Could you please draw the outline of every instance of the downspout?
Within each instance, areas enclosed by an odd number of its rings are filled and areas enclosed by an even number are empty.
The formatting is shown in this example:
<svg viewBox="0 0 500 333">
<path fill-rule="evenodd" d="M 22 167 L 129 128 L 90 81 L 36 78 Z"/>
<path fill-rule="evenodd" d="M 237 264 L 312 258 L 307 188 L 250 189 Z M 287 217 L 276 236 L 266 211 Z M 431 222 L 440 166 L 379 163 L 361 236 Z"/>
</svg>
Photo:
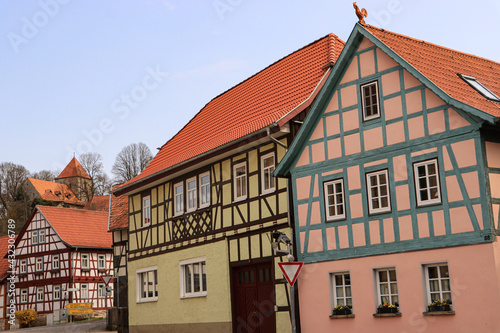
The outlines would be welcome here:
<svg viewBox="0 0 500 333">
<path fill-rule="evenodd" d="M 268 138 L 279 145 L 283 147 L 285 150 L 286 152 L 288 149 L 288 147 L 280 141 L 275 138 L 271 136 L 270 129 L 271 128 L 267 127 L 266 130 Z"/>
</svg>

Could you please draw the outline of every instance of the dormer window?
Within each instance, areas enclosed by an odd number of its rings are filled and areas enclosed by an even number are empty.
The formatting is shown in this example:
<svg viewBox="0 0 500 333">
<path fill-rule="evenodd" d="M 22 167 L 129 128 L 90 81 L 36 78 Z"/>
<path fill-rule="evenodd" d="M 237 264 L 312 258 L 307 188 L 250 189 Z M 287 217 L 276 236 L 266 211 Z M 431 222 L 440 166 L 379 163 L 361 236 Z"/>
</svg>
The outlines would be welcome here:
<svg viewBox="0 0 500 333">
<path fill-rule="evenodd" d="M 497 96 L 487 88 L 474 77 L 461 74 L 457 75 L 483 96 L 488 99 L 493 101 L 500 102 L 500 98 Z"/>
</svg>

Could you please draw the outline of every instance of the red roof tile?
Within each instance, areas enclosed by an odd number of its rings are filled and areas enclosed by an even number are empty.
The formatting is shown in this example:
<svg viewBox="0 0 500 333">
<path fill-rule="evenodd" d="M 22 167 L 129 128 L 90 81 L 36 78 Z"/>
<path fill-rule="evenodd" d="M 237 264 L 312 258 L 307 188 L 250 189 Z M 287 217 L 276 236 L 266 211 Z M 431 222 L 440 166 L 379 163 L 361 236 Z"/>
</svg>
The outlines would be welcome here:
<svg viewBox="0 0 500 333">
<path fill-rule="evenodd" d="M 63 201 L 64 203 L 81 206 L 86 205 L 81 201 L 79 200 L 69 187 L 65 184 L 36 179 L 32 178 L 28 178 L 28 180 L 43 199 L 51 201 Z"/>
<path fill-rule="evenodd" d="M 61 173 L 55 179 L 67 178 L 72 177 L 81 177 L 89 179 L 91 179 L 91 178 L 82 166 L 75 157 L 74 157 L 68 164 Z"/>
<path fill-rule="evenodd" d="M 101 196 L 95 196 L 82 208 L 85 209 L 89 210 L 100 211 L 109 212 L 109 204 L 110 196 L 108 195 L 105 195 Z"/>
<path fill-rule="evenodd" d="M 487 99 L 461 79 L 457 74 L 462 74 L 474 77 L 496 95 L 500 97 L 500 63 L 433 44 L 371 26 L 365 25 L 366 30 L 386 45 L 452 98 L 488 113 L 496 117 L 500 117 L 500 104 Z"/>
<path fill-rule="evenodd" d="M 124 196 L 118 196 L 112 195 L 111 209 L 110 218 L 109 229 L 110 231 L 115 230 L 124 229 L 128 227 L 128 196 L 122 195 Z"/>
<path fill-rule="evenodd" d="M 37 208 L 43 215 L 54 229 L 62 240 L 74 247 L 82 247 L 111 248 L 112 244 L 112 235 L 107 232 L 108 228 L 108 212 L 94 211 L 79 209 L 57 207 L 45 206 L 37 206 Z"/>
<path fill-rule="evenodd" d="M 8 271 L 10 271 L 9 262 L 7 257 L 3 255 L 0 258 L 0 281 L 2 281 L 9 274 Z M 0 249 L 6 253 L 9 250 L 7 246 L 8 246 L 10 237 L 8 236 L 3 236 L 1 237 L 0 238 Z"/>
<path fill-rule="evenodd" d="M 345 43 L 332 33 L 281 59 L 210 101 L 203 109 L 172 138 L 164 144 L 159 152 L 141 174 L 125 184 L 126 186 L 193 158 L 200 154 L 208 152 L 273 124 L 307 100 L 326 72 L 325 66 L 336 61 Z"/>
</svg>

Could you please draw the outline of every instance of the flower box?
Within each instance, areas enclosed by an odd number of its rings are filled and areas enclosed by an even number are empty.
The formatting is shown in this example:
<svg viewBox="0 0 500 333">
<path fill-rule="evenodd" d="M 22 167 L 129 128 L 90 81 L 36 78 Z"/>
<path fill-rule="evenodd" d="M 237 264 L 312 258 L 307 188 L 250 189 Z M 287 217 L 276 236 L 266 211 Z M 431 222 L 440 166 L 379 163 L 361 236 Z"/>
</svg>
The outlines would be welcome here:
<svg viewBox="0 0 500 333">
<path fill-rule="evenodd" d="M 384 313 L 397 313 L 398 311 L 398 309 L 396 308 L 377 308 L 377 313 L 381 314 Z"/>
<path fill-rule="evenodd" d="M 333 315 L 350 315 L 352 313 L 351 309 L 347 308 L 342 308 L 344 309 L 334 309 L 333 311 Z"/>
<path fill-rule="evenodd" d="M 451 308 L 449 304 L 444 304 L 446 305 L 432 305 L 428 306 L 428 312 L 445 311 L 451 311 Z"/>
</svg>

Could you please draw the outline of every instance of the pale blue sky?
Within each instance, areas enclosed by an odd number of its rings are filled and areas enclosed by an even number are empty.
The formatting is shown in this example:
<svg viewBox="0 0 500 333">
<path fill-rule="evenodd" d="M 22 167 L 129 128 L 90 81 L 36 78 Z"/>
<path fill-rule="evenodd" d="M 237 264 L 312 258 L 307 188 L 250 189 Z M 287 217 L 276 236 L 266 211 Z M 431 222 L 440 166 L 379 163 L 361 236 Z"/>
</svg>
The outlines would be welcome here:
<svg viewBox="0 0 500 333">
<path fill-rule="evenodd" d="M 0 9 L 0 162 L 12 162 L 23 165 L 31 171 L 61 169 L 74 156 L 89 150 L 102 154 L 108 175 L 118 152 L 127 144 L 143 141 L 153 152 L 170 138 L 211 99 L 288 54 L 329 33 L 334 33 L 346 41 L 357 20 L 351 1 L 325 0 L 310 1 L 284 0 L 267 1 L 259 0 L 150 0 L 146 1 L 114 0 L 101 1 L 89 0 L 1 0 Z M 409 36 L 494 60 L 500 61 L 499 27 L 496 19 L 500 4 L 495 0 L 467 1 L 390 0 L 386 1 L 358 1 L 358 5 L 368 10 L 367 23 Z"/>
</svg>

